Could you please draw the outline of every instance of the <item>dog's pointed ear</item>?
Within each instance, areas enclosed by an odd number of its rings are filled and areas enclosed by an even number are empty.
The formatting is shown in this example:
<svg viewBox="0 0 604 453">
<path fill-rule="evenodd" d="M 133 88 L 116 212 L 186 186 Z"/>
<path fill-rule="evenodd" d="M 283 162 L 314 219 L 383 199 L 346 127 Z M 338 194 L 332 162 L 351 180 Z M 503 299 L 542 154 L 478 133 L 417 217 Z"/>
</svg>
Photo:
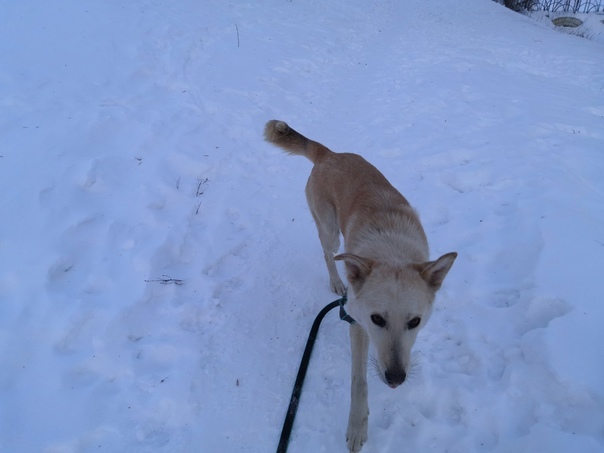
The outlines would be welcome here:
<svg viewBox="0 0 604 453">
<path fill-rule="evenodd" d="M 417 265 L 416 268 L 419 272 L 421 277 L 429 286 L 429 287 L 435 291 L 441 287 L 443 281 L 450 269 L 457 256 L 457 252 L 452 252 L 444 255 L 434 261 L 427 262 Z"/>
<path fill-rule="evenodd" d="M 360 257 L 356 255 L 347 253 L 343 253 L 334 257 L 335 260 L 341 260 L 345 261 L 348 280 L 352 285 L 362 283 L 372 271 L 375 262 L 373 260 Z"/>
</svg>

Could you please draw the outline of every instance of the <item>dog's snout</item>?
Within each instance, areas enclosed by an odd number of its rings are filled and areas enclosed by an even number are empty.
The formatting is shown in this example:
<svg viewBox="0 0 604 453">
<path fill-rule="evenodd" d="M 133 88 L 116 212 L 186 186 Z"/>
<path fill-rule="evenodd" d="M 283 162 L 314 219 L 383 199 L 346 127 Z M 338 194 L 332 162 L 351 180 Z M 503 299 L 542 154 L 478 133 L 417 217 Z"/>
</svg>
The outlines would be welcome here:
<svg viewBox="0 0 604 453">
<path fill-rule="evenodd" d="M 406 372 L 401 369 L 399 370 L 387 370 L 384 375 L 387 384 L 392 388 L 396 388 L 404 382 L 406 378 Z"/>
</svg>

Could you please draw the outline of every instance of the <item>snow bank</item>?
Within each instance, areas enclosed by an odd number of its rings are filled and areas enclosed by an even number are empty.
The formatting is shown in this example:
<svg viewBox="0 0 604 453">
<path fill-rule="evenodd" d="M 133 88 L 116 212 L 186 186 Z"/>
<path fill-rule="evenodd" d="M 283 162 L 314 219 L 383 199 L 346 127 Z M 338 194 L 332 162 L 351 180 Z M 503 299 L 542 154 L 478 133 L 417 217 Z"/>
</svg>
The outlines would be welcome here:
<svg viewBox="0 0 604 453">
<path fill-rule="evenodd" d="M 436 303 L 436 311 L 417 342 L 414 375 L 396 392 L 371 379 L 369 439 L 364 451 L 507 452 L 511 451 L 596 452 L 604 447 L 603 367 L 599 347 L 603 342 L 600 268 L 604 258 L 603 100 L 604 62 L 600 43 L 562 34 L 486 0 L 381 2 L 285 1 L 249 2 L 219 1 L 45 2 L 4 2 L 0 19 L 0 207 L 0 451 L 11 452 L 210 452 L 267 451 L 274 450 L 308 329 L 318 310 L 332 300 L 319 244 L 302 192 L 311 165 L 264 144 L 261 135 L 265 120 L 279 118 L 337 151 L 358 151 L 384 172 L 420 212 L 435 256 L 455 249 L 460 254 Z M 344 452 L 349 386 L 349 357 L 346 326 L 334 316 L 324 320 L 289 448 L 293 452 Z"/>
</svg>

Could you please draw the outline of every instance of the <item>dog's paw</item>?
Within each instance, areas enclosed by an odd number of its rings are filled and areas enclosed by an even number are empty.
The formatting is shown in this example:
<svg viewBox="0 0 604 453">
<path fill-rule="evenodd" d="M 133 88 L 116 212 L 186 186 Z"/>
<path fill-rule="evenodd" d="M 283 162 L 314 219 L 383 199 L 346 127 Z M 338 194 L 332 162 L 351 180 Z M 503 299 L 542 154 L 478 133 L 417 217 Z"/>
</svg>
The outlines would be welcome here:
<svg viewBox="0 0 604 453">
<path fill-rule="evenodd" d="M 368 422 L 368 415 L 359 419 L 355 419 L 351 418 L 349 421 L 346 435 L 347 441 L 347 447 L 351 453 L 356 453 L 360 451 L 367 440 Z"/>
<path fill-rule="evenodd" d="M 363 446 L 367 439 L 367 427 L 365 426 L 364 433 L 359 432 L 347 433 L 347 446 L 350 453 L 356 453 L 360 452 Z"/>
<path fill-rule="evenodd" d="M 346 295 L 347 291 L 347 289 L 343 282 L 342 282 L 340 278 L 337 278 L 337 280 L 331 279 L 330 282 L 330 287 L 332 291 L 341 296 L 342 296 Z"/>
</svg>

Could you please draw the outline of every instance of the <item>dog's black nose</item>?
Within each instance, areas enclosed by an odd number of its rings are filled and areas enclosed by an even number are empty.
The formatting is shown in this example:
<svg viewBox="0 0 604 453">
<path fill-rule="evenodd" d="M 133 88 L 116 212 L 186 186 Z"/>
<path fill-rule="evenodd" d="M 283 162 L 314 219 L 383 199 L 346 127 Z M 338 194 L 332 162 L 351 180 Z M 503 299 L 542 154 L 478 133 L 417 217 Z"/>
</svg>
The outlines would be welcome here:
<svg viewBox="0 0 604 453">
<path fill-rule="evenodd" d="M 394 388 L 400 385 L 405 381 L 406 377 L 406 372 L 403 370 L 387 370 L 385 373 L 385 379 L 387 384 L 392 388 Z"/>
</svg>

